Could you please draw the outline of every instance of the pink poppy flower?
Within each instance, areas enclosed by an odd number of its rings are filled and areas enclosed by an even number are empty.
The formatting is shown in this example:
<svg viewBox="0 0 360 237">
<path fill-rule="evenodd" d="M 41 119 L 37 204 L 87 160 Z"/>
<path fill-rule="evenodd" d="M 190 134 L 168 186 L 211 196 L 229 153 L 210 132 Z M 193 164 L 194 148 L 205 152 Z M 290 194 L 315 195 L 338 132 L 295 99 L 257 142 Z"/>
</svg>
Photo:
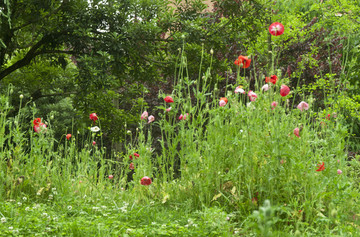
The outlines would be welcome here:
<svg viewBox="0 0 360 237">
<path fill-rule="evenodd" d="M 129 168 L 130 170 L 134 170 L 134 164 L 132 163 L 130 163 Z"/>
<path fill-rule="evenodd" d="M 295 136 L 300 137 L 299 132 L 300 132 L 299 128 L 295 128 L 293 132 Z"/>
<path fill-rule="evenodd" d="M 95 140 L 94 142 L 93 140 L 92 145 L 95 146 L 96 144 Z"/>
<path fill-rule="evenodd" d="M 297 108 L 302 111 L 304 110 L 308 110 L 309 108 L 309 106 L 306 102 L 302 101 L 298 104 Z"/>
<path fill-rule="evenodd" d="M 278 36 L 283 34 L 284 32 L 284 27 L 281 23 L 277 22 L 272 23 L 269 27 L 269 33 L 275 36 Z"/>
<path fill-rule="evenodd" d="M 113 179 L 114 176 L 113 175 L 109 175 L 108 177 L 109 179 Z"/>
<path fill-rule="evenodd" d="M 145 176 L 141 179 L 141 183 L 140 181 L 141 185 L 149 185 L 153 182 L 152 181 L 149 177 Z"/>
<path fill-rule="evenodd" d="M 271 106 L 272 110 L 275 109 L 275 108 L 278 104 L 278 102 L 274 101 L 271 103 Z"/>
<path fill-rule="evenodd" d="M 149 118 L 148 117 L 148 112 L 146 111 L 144 111 L 141 116 L 141 120 Z"/>
<path fill-rule="evenodd" d="M 174 101 L 172 97 L 170 96 L 166 96 L 164 99 L 165 102 L 168 103 L 173 103 Z"/>
<path fill-rule="evenodd" d="M 148 117 L 148 123 L 150 123 L 154 121 L 155 119 L 155 117 L 151 115 Z"/>
<path fill-rule="evenodd" d="M 224 100 L 220 100 L 219 102 L 219 106 L 222 107 L 223 107 L 227 104 L 226 103 Z"/>
<path fill-rule="evenodd" d="M 182 113 L 179 117 L 179 120 L 186 120 L 186 119 L 189 114 L 187 113 L 183 115 Z"/>
<path fill-rule="evenodd" d="M 262 86 L 262 90 L 264 91 L 268 91 L 270 87 L 268 86 L 270 85 L 266 84 Z"/>
<path fill-rule="evenodd" d="M 166 112 L 170 112 L 172 108 L 170 107 L 166 109 Z"/>
<path fill-rule="evenodd" d="M 238 93 L 245 94 L 245 90 L 241 88 L 243 87 L 242 86 L 238 86 L 238 88 L 237 86 L 234 92 L 237 94 Z"/>
<path fill-rule="evenodd" d="M 71 134 L 67 134 L 66 136 L 67 140 L 71 140 L 70 139 L 72 135 Z"/>
<path fill-rule="evenodd" d="M 337 172 L 339 175 L 342 174 L 342 170 L 338 169 Z"/>
<path fill-rule="evenodd" d="M 47 128 L 47 125 L 43 123 L 41 123 L 37 125 L 33 125 L 35 126 L 33 127 L 35 132 L 38 133 L 42 132 L 42 133 L 46 132 Z"/>
<path fill-rule="evenodd" d="M 250 101 L 256 101 L 257 95 L 257 94 L 250 90 L 248 93 L 248 94 Z"/>
<path fill-rule="evenodd" d="M 285 85 L 281 85 L 280 94 L 283 98 L 284 97 L 287 96 L 290 92 L 290 88 L 289 87 Z"/>
</svg>

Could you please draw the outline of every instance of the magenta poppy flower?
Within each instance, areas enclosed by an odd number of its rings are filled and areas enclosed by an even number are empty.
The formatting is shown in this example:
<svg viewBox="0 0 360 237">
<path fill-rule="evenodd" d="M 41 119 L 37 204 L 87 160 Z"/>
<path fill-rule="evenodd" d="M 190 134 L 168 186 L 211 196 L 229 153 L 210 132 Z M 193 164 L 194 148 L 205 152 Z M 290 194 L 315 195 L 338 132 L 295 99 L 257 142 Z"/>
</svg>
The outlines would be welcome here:
<svg viewBox="0 0 360 237">
<path fill-rule="evenodd" d="M 284 27 L 281 23 L 277 22 L 272 23 L 269 27 L 269 33 L 275 36 L 278 36 L 283 34 L 284 32 Z"/>
<path fill-rule="evenodd" d="M 173 103 L 174 101 L 172 97 L 170 96 L 166 96 L 164 99 L 165 102 L 168 103 Z"/>
<path fill-rule="evenodd" d="M 290 92 L 290 88 L 289 87 L 285 85 L 281 85 L 280 91 L 280 95 L 283 97 L 287 96 Z"/>
<path fill-rule="evenodd" d="M 302 101 L 298 104 L 297 108 L 302 111 L 304 110 L 308 110 L 309 108 L 309 106 L 306 102 Z"/>
<path fill-rule="evenodd" d="M 149 118 L 148 117 L 148 112 L 146 111 L 144 111 L 141 116 L 141 120 Z"/>
<path fill-rule="evenodd" d="M 141 183 L 140 181 L 141 185 L 149 185 L 153 182 L 152 181 L 149 177 L 145 176 L 141 179 Z"/>
<path fill-rule="evenodd" d="M 299 128 L 295 128 L 293 132 L 295 136 L 300 137 L 299 132 L 300 132 Z"/>
<path fill-rule="evenodd" d="M 250 90 L 248 93 L 248 94 L 250 101 L 256 101 L 257 95 L 257 94 Z"/>
</svg>

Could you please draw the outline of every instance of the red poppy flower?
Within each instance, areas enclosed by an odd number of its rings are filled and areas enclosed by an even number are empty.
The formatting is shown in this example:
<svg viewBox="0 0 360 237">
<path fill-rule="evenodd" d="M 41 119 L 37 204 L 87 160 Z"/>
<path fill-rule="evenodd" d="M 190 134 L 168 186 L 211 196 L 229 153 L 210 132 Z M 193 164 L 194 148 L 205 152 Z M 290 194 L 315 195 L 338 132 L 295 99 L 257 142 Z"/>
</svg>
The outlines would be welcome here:
<svg viewBox="0 0 360 237">
<path fill-rule="evenodd" d="M 137 153 L 132 154 L 136 157 L 139 157 L 141 156 Z M 138 158 L 136 158 L 136 159 L 137 159 Z"/>
<path fill-rule="evenodd" d="M 330 120 L 331 116 L 331 114 L 328 114 L 326 117 L 327 120 Z"/>
<path fill-rule="evenodd" d="M 278 36 L 283 34 L 284 32 L 284 27 L 281 23 L 277 22 L 272 23 L 269 27 L 269 30 L 270 34 L 275 35 L 273 36 Z"/>
<path fill-rule="evenodd" d="M 242 55 L 238 57 L 239 58 L 235 60 L 234 64 L 243 68 L 248 68 L 250 66 L 251 60 L 252 59 L 250 59 L 246 56 L 242 56 Z"/>
<path fill-rule="evenodd" d="M 149 177 L 145 176 L 141 179 L 141 185 L 149 185 L 153 182 L 152 181 Z"/>
<path fill-rule="evenodd" d="M 72 135 L 71 134 L 67 134 L 66 137 L 68 141 L 70 139 Z"/>
<path fill-rule="evenodd" d="M 41 118 L 35 118 L 33 122 L 34 125 L 40 125 L 41 121 Z"/>
<path fill-rule="evenodd" d="M 134 160 L 133 159 L 132 155 L 129 155 L 130 160 Z"/>
<path fill-rule="evenodd" d="M 275 75 L 271 75 L 270 77 L 265 77 L 265 82 L 267 83 L 271 82 L 269 83 L 275 84 L 276 84 L 276 83 L 278 79 L 279 78 Z"/>
<path fill-rule="evenodd" d="M 165 102 L 168 103 L 174 103 L 174 101 L 172 97 L 170 96 L 166 96 L 164 99 Z"/>
<path fill-rule="evenodd" d="M 287 96 L 290 92 L 290 88 L 289 87 L 285 85 L 281 85 L 280 94 L 283 98 L 284 97 Z"/>
<path fill-rule="evenodd" d="M 318 169 L 315 171 L 323 171 L 325 169 L 324 164 L 324 162 L 321 163 L 323 164 L 319 164 L 317 165 Z"/>
<path fill-rule="evenodd" d="M 90 120 L 91 120 L 95 123 L 96 120 L 98 120 L 98 117 L 96 113 L 93 113 L 89 115 Z"/>
</svg>

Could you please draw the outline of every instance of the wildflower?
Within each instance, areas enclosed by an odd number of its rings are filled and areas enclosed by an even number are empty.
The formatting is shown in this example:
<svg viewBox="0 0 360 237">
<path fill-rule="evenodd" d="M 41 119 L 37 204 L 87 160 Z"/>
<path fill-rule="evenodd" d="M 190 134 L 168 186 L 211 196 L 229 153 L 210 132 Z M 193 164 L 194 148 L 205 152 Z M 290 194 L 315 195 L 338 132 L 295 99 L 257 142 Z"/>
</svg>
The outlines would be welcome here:
<svg viewBox="0 0 360 237">
<path fill-rule="evenodd" d="M 342 170 L 338 169 L 337 172 L 339 175 L 342 174 Z"/>
<path fill-rule="evenodd" d="M 53 199 L 53 195 L 50 194 L 48 197 L 49 200 L 52 200 Z"/>
<path fill-rule="evenodd" d="M 251 60 L 252 59 L 250 59 L 246 56 L 242 56 L 242 55 L 238 57 L 239 58 L 235 60 L 234 64 L 240 67 L 244 68 L 248 68 L 250 66 Z"/>
<path fill-rule="evenodd" d="M 149 118 L 148 117 L 148 112 L 146 111 L 144 111 L 141 116 L 141 120 Z"/>
<path fill-rule="evenodd" d="M 100 130 L 101 129 L 97 126 L 93 126 L 95 127 L 92 127 L 89 129 L 93 132 L 99 132 Z"/>
<path fill-rule="evenodd" d="M 72 135 L 71 134 L 67 134 L 66 136 L 67 140 L 71 140 L 70 139 Z"/>
<path fill-rule="evenodd" d="M 1 220 L 2 223 L 6 223 L 6 218 L 4 217 L 2 217 Z"/>
<path fill-rule="evenodd" d="M 134 170 L 134 164 L 132 163 L 130 163 L 129 168 L 130 170 Z"/>
<path fill-rule="evenodd" d="M 95 140 L 94 142 L 93 140 L 92 145 L 95 146 L 96 144 Z"/>
<path fill-rule="evenodd" d="M 108 177 L 110 180 L 113 179 L 114 176 L 113 175 L 109 175 Z"/>
<path fill-rule="evenodd" d="M 228 103 L 228 99 L 226 97 L 221 97 L 223 98 L 220 98 L 219 104 L 222 108 L 223 107 Z"/>
<path fill-rule="evenodd" d="M 172 108 L 170 107 L 166 109 L 166 112 L 170 112 Z"/>
<path fill-rule="evenodd" d="M 287 96 L 290 92 L 290 88 L 289 87 L 285 85 L 281 85 L 280 94 L 283 98 L 284 97 Z"/>
<path fill-rule="evenodd" d="M 137 153 L 133 153 L 135 154 L 133 155 L 138 158 L 135 158 L 135 159 L 139 158 L 141 156 Z"/>
<path fill-rule="evenodd" d="M 299 132 L 300 132 L 298 127 L 296 128 L 295 128 L 293 132 L 295 136 L 300 137 Z"/>
<path fill-rule="evenodd" d="M 72 206 L 68 206 L 68 208 L 67 206 L 68 210 L 72 210 Z"/>
<path fill-rule="evenodd" d="M 245 94 L 245 90 L 241 88 L 243 87 L 241 86 L 237 86 L 239 87 L 236 87 L 235 91 L 236 95 L 238 93 Z"/>
<path fill-rule="evenodd" d="M 166 96 L 164 99 L 165 102 L 168 103 L 174 103 L 174 101 L 172 97 L 170 96 Z"/>
<path fill-rule="evenodd" d="M 257 94 L 250 90 L 248 93 L 248 94 L 250 101 L 255 101 L 257 97 Z"/>
<path fill-rule="evenodd" d="M 275 108 L 278 104 L 278 102 L 274 101 L 271 103 L 271 106 L 272 110 L 275 109 Z"/>
<path fill-rule="evenodd" d="M 330 120 L 331 116 L 331 114 L 328 114 L 326 117 L 327 120 Z"/>
<path fill-rule="evenodd" d="M 151 114 L 148 118 L 148 123 L 150 123 L 154 121 L 155 119 L 156 118 L 152 115 Z"/>
<path fill-rule="evenodd" d="M 23 97 L 23 94 L 20 94 L 19 97 L 21 99 L 23 99 L 24 95 Z"/>
<path fill-rule="evenodd" d="M 271 82 L 269 83 L 275 84 L 276 84 L 276 83 L 278 79 L 279 78 L 275 75 L 271 75 L 270 77 L 265 77 L 265 82 L 267 83 Z"/>
<path fill-rule="evenodd" d="M 25 210 L 25 211 L 29 211 L 30 209 L 30 207 L 26 207 Z"/>
<path fill-rule="evenodd" d="M 98 117 L 96 113 L 92 113 L 89 115 L 90 121 L 91 119 L 94 123 L 95 125 L 95 123 L 98 119 Z"/>
<path fill-rule="evenodd" d="M 268 91 L 269 90 L 269 86 L 270 85 L 266 84 L 262 86 L 262 90 L 264 91 Z"/>
<path fill-rule="evenodd" d="M 323 171 L 325 169 L 324 164 L 324 162 L 321 163 L 323 164 L 319 164 L 317 165 L 318 169 L 315 171 Z"/>
<path fill-rule="evenodd" d="M 33 127 L 35 132 L 37 133 L 42 132 L 46 132 L 47 125 L 41 122 L 41 118 L 36 118 L 36 120 L 35 118 L 33 122 L 34 126 Z"/>
<path fill-rule="evenodd" d="M 152 181 L 149 177 L 145 176 L 141 179 L 141 183 L 140 181 L 141 185 L 149 185 L 153 182 Z"/>
<path fill-rule="evenodd" d="M 298 104 L 297 108 L 302 111 L 304 110 L 308 110 L 309 108 L 309 106 L 306 102 L 302 101 Z"/>
<path fill-rule="evenodd" d="M 179 120 L 186 120 L 186 119 L 189 114 L 187 113 L 183 115 L 182 113 L 179 117 Z"/>
<path fill-rule="evenodd" d="M 269 27 L 269 33 L 275 36 L 278 36 L 283 34 L 284 32 L 284 27 L 281 23 L 277 22 L 272 23 Z"/>
</svg>

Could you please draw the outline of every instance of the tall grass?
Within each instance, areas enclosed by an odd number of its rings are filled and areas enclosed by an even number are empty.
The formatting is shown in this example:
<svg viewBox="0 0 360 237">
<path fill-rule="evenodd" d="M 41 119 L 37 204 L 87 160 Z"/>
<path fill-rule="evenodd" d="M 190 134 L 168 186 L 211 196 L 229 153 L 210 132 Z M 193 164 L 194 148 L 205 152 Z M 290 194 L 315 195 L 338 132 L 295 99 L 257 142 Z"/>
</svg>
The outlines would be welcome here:
<svg viewBox="0 0 360 237">
<path fill-rule="evenodd" d="M 88 216 L 83 218 L 99 218 L 98 213 L 94 213 L 89 205 L 113 205 L 114 211 L 100 217 L 108 220 L 107 225 L 111 225 L 114 214 L 125 220 L 141 219 L 150 225 L 155 209 L 165 213 L 168 208 L 181 208 L 179 219 L 197 212 L 207 220 L 197 220 L 206 227 L 202 232 L 194 229 L 187 233 L 208 236 L 207 227 L 218 234 L 274 235 L 281 233 L 343 234 L 357 227 L 355 216 L 359 210 L 357 203 L 358 194 L 354 186 L 353 176 L 349 176 L 345 151 L 347 132 L 341 113 L 326 118 L 323 113 L 312 107 L 313 98 L 304 98 L 311 108 L 301 111 L 291 104 L 292 94 L 282 98 L 279 92 L 283 79 L 271 86 L 269 91 L 256 91 L 258 98 L 250 103 L 247 94 L 234 94 L 235 85 L 226 85 L 226 92 L 222 94 L 210 88 L 211 67 L 193 80 L 188 76 L 186 54 L 182 51 L 179 59 L 176 80 L 172 96 L 175 103 L 159 105 L 155 122 L 139 121 L 136 137 L 127 142 L 124 154 L 114 155 L 112 159 L 105 159 L 104 149 L 91 143 L 93 135 L 89 132 L 87 141 L 80 149 L 75 135 L 69 140 L 56 141 L 51 135 L 51 118 L 45 118 L 49 128 L 43 133 L 34 133 L 29 121 L 24 131 L 21 111 L 14 119 L 8 119 L 6 114 L 10 111 L 8 96 L 0 95 L 0 106 L 2 110 L 0 117 L 0 175 L 0 201 L 20 200 L 25 197 L 28 202 L 41 203 L 53 202 L 52 212 L 65 212 L 71 219 L 80 216 L 86 212 Z M 81 233 L 81 227 L 73 225 L 64 229 L 52 227 L 54 233 Z M 1 215 L 14 221 L 20 218 L 4 206 L 0 211 Z M 127 226 L 119 226 L 117 231 L 103 233 L 102 235 L 130 233 Z M 152 185 L 142 186 L 139 181 L 145 176 L 152 178 Z M 152 137 L 151 129 L 158 126 L 162 137 Z M 228 103 L 223 107 L 219 106 L 219 97 L 227 97 Z M 120 215 L 129 207 L 131 216 Z M 223 219 L 216 225 L 217 220 L 211 218 L 212 214 Z M 295 127 L 300 129 L 299 137 L 294 134 Z M 189 220 L 186 228 L 197 225 Z M 249 78 L 240 78 L 236 81 L 248 82 Z M 185 119 L 179 119 L 180 114 L 189 114 Z M 325 170 L 317 171 L 323 161 Z M 279 104 L 274 108 L 270 105 L 274 100 Z M 137 217 L 140 212 L 145 212 L 147 216 Z M 129 169 L 130 162 L 135 166 L 133 171 Z M 99 227 L 96 231 L 101 235 L 103 229 Z M 132 155 L 136 152 L 140 154 L 139 159 Z M 259 89 L 264 82 L 258 81 Z M 346 223 L 352 223 L 353 227 L 349 228 Z M 25 209 L 12 207 L 17 211 Z M 231 221 L 224 220 L 227 215 Z M 252 88 L 244 87 L 247 92 Z M 165 111 L 171 105 L 171 111 Z"/>
</svg>

